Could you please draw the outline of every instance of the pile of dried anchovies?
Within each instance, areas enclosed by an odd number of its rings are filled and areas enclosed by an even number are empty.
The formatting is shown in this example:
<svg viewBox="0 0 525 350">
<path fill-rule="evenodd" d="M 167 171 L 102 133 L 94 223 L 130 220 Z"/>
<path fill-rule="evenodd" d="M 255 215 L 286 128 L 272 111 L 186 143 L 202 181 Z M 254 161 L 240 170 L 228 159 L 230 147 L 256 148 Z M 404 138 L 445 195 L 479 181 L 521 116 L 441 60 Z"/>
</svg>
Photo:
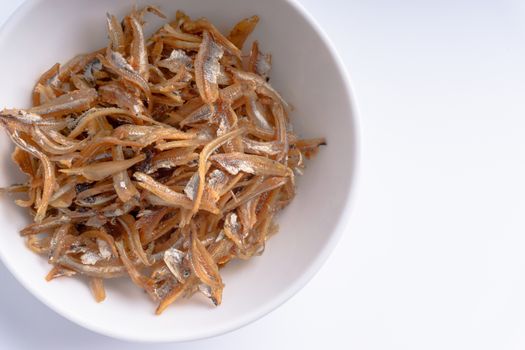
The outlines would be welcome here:
<svg viewBox="0 0 525 350">
<path fill-rule="evenodd" d="M 16 146 L 12 159 L 28 177 L 27 183 L 3 189 L 8 192 L 27 194 L 27 199 L 18 199 L 15 203 L 32 211 L 35 222 L 21 231 L 32 251 L 46 255 L 53 267 L 46 279 L 82 274 L 88 277 L 97 302 L 105 299 L 103 279 L 127 276 L 159 303 L 158 314 L 178 298 L 201 292 L 217 305 L 221 303 L 223 284 L 219 269 L 234 258 L 247 259 L 263 252 L 266 239 L 277 230 L 273 217 L 294 198 L 294 176 L 304 168 L 304 160 L 316 153 L 324 139 L 299 140 L 292 131 L 288 118 L 289 106 L 269 83 L 270 55 L 261 53 L 257 41 L 245 57 L 240 53 L 244 43 L 259 21 L 256 16 L 242 20 L 225 37 L 206 19 L 192 20 L 182 12 L 148 39 L 143 35 L 144 17 L 148 12 L 166 18 L 157 8 L 150 6 L 140 10 L 135 9 L 120 22 L 113 16 L 107 15 L 109 42 L 107 47 L 92 53 L 79 55 L 64 65 L 56 64 L 41 76 L 33 91 L 33 107 L 26 110 L 2 110 L 0 122 Z"/>
</svg>

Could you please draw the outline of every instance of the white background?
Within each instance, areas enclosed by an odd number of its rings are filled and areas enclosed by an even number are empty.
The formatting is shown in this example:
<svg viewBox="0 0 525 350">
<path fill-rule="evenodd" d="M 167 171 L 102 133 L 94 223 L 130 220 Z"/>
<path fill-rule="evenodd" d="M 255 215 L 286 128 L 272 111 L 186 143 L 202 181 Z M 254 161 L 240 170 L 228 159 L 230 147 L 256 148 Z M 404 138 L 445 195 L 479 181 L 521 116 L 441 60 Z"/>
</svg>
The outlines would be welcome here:
<svg viewBox="0 0 525 350">
<path fill-rule="evenodd" d="M 182 344 L 149 345 L 124 343 L 89 332 L 60 317 L 34 298 L 0 265 L 0 349 L 200 349 L 525 349 L 525 0 L 360 1 L 300 0 L 319 22 L 337 46 L 350 71 L 360 107 L 363 147 L 361 176 L 350 228 L 327 263 L 307 287 L 282 307 L 261 320 L 238 331 L 214 339 Z M 0 4 L 0 21 L 4 21 L 22 1 L 2 0 Z"/>
</svg>

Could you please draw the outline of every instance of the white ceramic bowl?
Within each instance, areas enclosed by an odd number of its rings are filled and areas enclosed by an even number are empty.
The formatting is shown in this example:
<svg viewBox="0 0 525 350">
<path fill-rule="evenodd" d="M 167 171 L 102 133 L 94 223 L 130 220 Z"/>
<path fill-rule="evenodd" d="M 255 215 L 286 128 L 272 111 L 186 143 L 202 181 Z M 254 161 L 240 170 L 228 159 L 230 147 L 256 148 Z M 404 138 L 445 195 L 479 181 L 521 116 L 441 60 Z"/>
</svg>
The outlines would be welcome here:
<svg viewBox="0 0 525 350">
<path fill-rule="evenodd" d="M 0 198 L 0 258 L 18 280 L 40 300 L 58 313 L 84 327 L 109 336 L 136 341 L 185 341 L 221 334 L 252 322 L 279 306 L 305 285 L 320 267 L 348 226 L 349 212 L 356 167 L 357 136 L 355 103 L 343 65 L 326 37 L 308 14 L 296 2 L 281 0 L 227 0 L 207 1 L 185 0 L 120 0 L 28 0 L 11 18 L 0 32 L 0 106 L 25 107 L 29 105 L 31 88 L 38 75 L 56 62 L 63 62 L 76 54 L 94 50 L 106 45 L 105 16 L 107 11 L 120 17 L 128 12 L 134 3 L 159 5 L 167 15 L 174 16 L 176 9 L 182 9 L 193 17 L 206 16 L 222 30 L 227 30 L 240 19 L 255 14 L 262 18 L 253 37 L 260 40 L 261 50 L 272 52 L 274 65 L 270 81 L 295 108 L 292 117 L 296 131 L 306 137 L 326 136 L 328 143 L 309 164 L 305 174 L 299 181 L 298 196 L 279 218 L 280 233 L 270 240 L 264 255 L 245 262 L 234 262 L 222 271 L 226 286 L 221 307 L 213 308 L 206 300 L 196 297 L 173 305 L 161 316 L 154 316 L 154 305 L 145 294 L 125 279 L 108 284 L 108 299 L 102 304 L 95 304 L 85 281 L 78 279 L 61 279 L 48 283 L 43 279 L 50 267 L 45 260 L 27 249 L 17 232 L 29 222 L 26 212 L 15 207 L 9 198 Z M 0 187 L 21 180 L 9 157 L 12 147 L 3 132 L 0 137 Z M 150 15 L 148 28 L 150 32 L 161 23 Z"/>
</svg>

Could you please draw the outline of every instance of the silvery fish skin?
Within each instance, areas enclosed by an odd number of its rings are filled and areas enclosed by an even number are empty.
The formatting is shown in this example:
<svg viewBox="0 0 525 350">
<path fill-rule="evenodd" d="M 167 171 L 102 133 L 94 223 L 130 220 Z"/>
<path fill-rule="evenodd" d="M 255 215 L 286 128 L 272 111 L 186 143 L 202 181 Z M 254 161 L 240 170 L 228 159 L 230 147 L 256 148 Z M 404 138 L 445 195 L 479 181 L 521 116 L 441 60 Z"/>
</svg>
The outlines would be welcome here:
<svg viewBox="0 0 525 350">
<path fill-rule="evenodd" d="M 190 272 L 188 267 L 184 262 L 185 256 L 186 258 L 186 253 L 175 248 L 171 247 L 164 252 L 163 260 L 170 271 L 173 275 L 180 283 L 184 283 L 189 276 Z"/>
<path fill-rule="evenodd" d="M 215 112 L 216 108 L 216 106 L 208 104 L 204 104 L 206 105 L 201 106 L 191 113 L 183 120 L 180 123 L 181 126 L 184 126 L 205 121 L 210 121 L 213 116 Z"/>
<path fill-rule="evenodd" d="M 158 299 L 161 300 L 167 297 L 172 290 L 173 290 L 175 283 L 173 283 L 171 279 L 165 279 L 160 285 L 160 286 L 155 287 L 155 293 Z"/>
<path fill-rule="evenodd" d="M 109 265 L 103 266 L 82 264 L 81 262 L 76 261 L 68 256 L 64 255 L 58 259 L 57 264 L 59 264 L 70 269 L 87 276 L 101 278 L 115 278 L 120 277 L 126 274 L 126 268 L 121 265 Z"/>
<path fill-rule="evenodd" d="M 152 165 L 146 172 L 146 174 L 150 175 L 154 173 L 160 169 L 167 169 L 174 168 L 181 165 L 185 165 L 189 167 L 194 167 L 198 165 L 194 162 L 198 159 L 198 153 L 190 153 L 179 157 L 174 157 L 170 159 L 165 159 L 154 161 Z M 178 150 L 177 148 L 173 150 Z"/>
<path fill-rule="evenodd" d="M 194 174 L 190 179 L 184 189 L 184 192 L 186 195 L 190 200 L 194 200 L 196 193 L 198 185 L 199 180 L 198 173 L 194 173 Z"/>
<path fill-rule="evenodd" d="M 80 259 L 83 264 L 86 265 L 94 265 L 99 261 L 103 259 L 99 254 L 91 251 L 89 251 L 81 255 Z"/>
<path fill-rule="evenodd" d="M 99 254 L 103 260 L 108 260 L 113 257 L 113 253 L 109 245 L 105 240 L 101 239 L 97 239 L 96 242 L 99 250 Z"/>
<path fill-rule="evenodd" d="M 239 206 L 238 211 L 241 224 L 242 228 L 242 235 L 243 239 L 248 238 L 252 230 L 257 222 L 257 208 L 259 200 L 258 197 L 250 200 Z"/>
<path fill-rule="evenodd" d="M 240 172 L 243 172 L 256 175 L 277 176 L 285 177 L 291 175 L 291 169 L 278 162 L 265 157 L 236 152 L 220 154 L 211 156 L 211 160 L 216 163 L 222 168 L 232 175 L 236 175 Z"/>
<path fill-rule="evenodd" d="M 279 103 L 287 110 L 291 109 L 289 105 L 275 89 L 262 77 L 257 74 L 243 71 L 233 68 L 228 69 L 234 75 L 234 79 L 250 84 L 254 86 L 256 92 L 262 95 L 267 96 Z"/>
<path fill-rule="evenodd" d="M 210 294 L 216 305 L 221 303 L 223 285 L 222 279 L 219 273 L 217 265 L 210 254 L 197 237 L 195 231 L 193 231 L 191 240 L 190 255 L 190 264 L 193 272 L 199 279 L 203 283 L 210 287 L 211 291 Z"/>
<path fill-rule="evenodd" d="M 200 283 L 198 287 L 200 292 L 214 303 L 215 306 L 218 306 L 219 303 L 213 293 L 213 291 L 211 287 L 203 283 Z"/>
<path fill-rule="evenodd" d="M 256 62 L 256 73 L 266 79 L 268 78 L 271 70 L 271 55 L 267 54 L 263 54 L 259 53 Z"/>
<path fill-rule="evenodd" d="M 139 74 L 135 72 L 133 68 L 119 52 L 108 50 L 108 52 L 106 55 L 106 60 L 108 68 L 112 69 L 124 79 L 140 88 L 144 93 L 148 102 L 148 106 L 151 106 L 151 102 L 152 96 L 150 88 L 148 82 Z"/>
<path fill-rule="evenodd" d="M 132 67 L 121 53 L 113 51 L 111 51 L 110 54 L 111 61 L 119 68 L 129 72 L 133 74 L 134 70 L 133 67 Z"/>
<path fill-rule="evenodd" d="M 247 102 L 248 102 L 246 106 L 248 115 L 252 118 L 253 122 L 259 127 L 265 130 L 269 130 L 274 131 L 263 111 L 263 107 L 261 105 L 257 100 L 257 95 L 252 92 L 247 95 Z"/>
<path fill-rule="evenodd" d="M 120 138 L 126 138 L 138 142 L 143 148 L 158 141 L 169 140 L 190 140 L 195 138 L 195 135 L 183 132 L 175 128 L 167 126 L 145 126 L 127 125 L 123 125 L 114 130 L 114 135 Z"/>
<path fill-rule="evenodd" d="M 206 58 L 203 68 L 204 76 L 207 81 L 212 84 L 217 84 L 217 78 L 221 71 L 219 61 L 222 57 L 224 53 L 223 49 L 212 40 L 211 40 L 209 44 L 209 57 Z"/>
<path fill-rule="evenodd" d="M 193 111 L 183 120 L 180 123 L 181 126 L 189 125 L 206 121 L 211 121 L 214 117 L 218 107 L 217 102 L 212 104 L 204 104 Z M 229 86 L 224 88 L 219 91 L 219 95 L 221 100 L 226 103 L 232 103 L 238 100 L 243 97 L 245 92 L 245 88 L 240 84 L 233 84 Z"/>
<path fill-rule="evenodd" d="M 226 174 L 222 171 L 218 169 L 214 169 L 208 176 L 205 191 L 205 195 L 209 196 L 212 201 L 216 202 L 219 200 L 220 196 L 224 189 L 228 184 L 230 180 L 230 176 Z"/>
<path fill-rule="evenodd" d="M 117 195 L 113 194 L 105 196 L 103 195 L 92 197 L 88 197 L 83 199 L 79 199 L 75 200 L 75 204 L 76 204 L 81 207 L 88 207 L 90 208 L 100 206 L 110 202 L 113 202 L 117 197 Z"/>
<path fill-rule="evenodd" d="M 171 73 L 179 73 L 181 66 L 182 66 L 189 70 L 193 70 L 193 61 L 183 50 L 177 49 L 173 49 L 169 57 L 165 59 L 158 62 L 158 66 L 168 69 Z"/>
<path fill-rule="evenodd" d="M 241 226 L 239 222 L 237 214 L 234 211 L 226 216 L 224 224 L 224 232 L 226 236 L 234 242 L 236 246 L 242 249 L 244 248 L 243 240 L 241 233 Z"/>
<path fill-rule="evenodd" d="M 279 154 L 282 150 L 282 145 L 278 142 L 273 141 L 271 142 L 258 141 L 244 137 L 242 140 L 245 152 L 254 154 L 259 155 L 271 155 L 271 156 Z"/>
<path fill-rule="evenodd" d="M 208 177 L 208 181 L 207 185 L 211 188 L 215 189 L 219 189 L 223 186 L 227 184 L 228 180 L 228 178 L 225 173 L 218 169 L 215 169 L 210 173 Z"/>
<path fill-rule="evenodd" d="M 60 80 L 59 79 L 59 74 L 57 73 L 47 81 L 47 85 L 52 86 L 56 86 L 58 85 Z"/>
<path fill-rule="evenodd" d="M 51 264 L 52 263 L 56 260 L 57 256 L 57 250 L 60 244 L 68 233 L 71 228 L 71 225 L 67 224 L 65 224 L 61 226 L 54 232 L 50 242 L 48 260 Z"/>
<path fill-rule="evenodd" d="M 136 207 L 138 206 L 138 204 L 137 200 L 133 199 L 131 200 L 126 202 L 122 204 L 120 203 L 115 203 L 103 208 L 102 212 L 105 217 L 109 218 L 113 218 L 118 217 L 124 215 L 128 213 Z"/>
<path fill-rule="evenodd" d="M 177 206 L 188 209 L 192 208 L 191 200 L 188 199 L 186 195 L 176 192 L 172 190 L 167 186 L 156 181 L 151 177 L 143 173 L 135 172 L 134 177 L 139 181 L 138 185 L 151 193 L 167 203 L 169 203 L 172 205 Z"/>
<path fill-rule="evenodd" d="M 84 70 L 83 76 L 86 80 L 86 81 L 90 83 L 94 83 L 96 80 L 94 73 L 95 71 L 99 71 L 103 68 L 102 64 L 99 59 L 95 59 L 86 65 L 86 66 Z"/>
<path fill-rule="evenodd" d="M 113 175 L 113 183 L 115 191 L 118 197 L 121 201 L 125 203 L 133 198 L 138 198 L 140 195 L 138 191 L 130 179 L 128 174 L 127 169 L 119 172 Z M 122 146 L 121 145 L 117 145 L 113 147 L 112 153 L 114 161 L 124 161 L 125 159 Z"/>
</svg>

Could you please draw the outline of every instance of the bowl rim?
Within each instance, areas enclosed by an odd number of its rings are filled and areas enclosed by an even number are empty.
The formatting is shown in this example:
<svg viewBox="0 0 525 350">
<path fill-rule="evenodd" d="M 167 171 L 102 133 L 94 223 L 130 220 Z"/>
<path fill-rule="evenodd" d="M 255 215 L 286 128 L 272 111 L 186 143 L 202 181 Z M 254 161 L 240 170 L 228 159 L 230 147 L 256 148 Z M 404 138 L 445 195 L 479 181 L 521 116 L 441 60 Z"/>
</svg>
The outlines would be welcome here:
<svg viewBox="0 0 525 350">
<path fill-rule="evenodd" d="M 95 323 L 88 322 L 81 317 L 63 310 L 35 287 L 20 275 L 9 260 L 0 252 L 0 260 L 6 268 L 24 288 L 47 307 L 66 319 L 92 332 L 120 340 L 144 343 L 175 343 L 202 340 L 229 333 L 255 322 L 275 310 L 286 302 L 306 286 L 319 271 L 338 244 L 344 232 L 348 231 L 350 219 L 356 200 L 361 168 L 361 141 L 360 116 L 355 93 L 353 89 L 352 79 L 343 60 L 332 41 L 324 30 L 298 0 L 281 0 L 291 6 L 312 28 L 319 36 L 328 49 L 330 56 L 334 59 L 337 70 L 341 75 L 347 98 L 349 102 L 353 132 L 353 149 L 351 150 L 353 158 L 351 180 L 346 191 L 346 198 L 345 203 L 332 234 L 323 248 L 317 256 L 295 281 L 275 298 L 232 322 L 202 331 L 199 335 L 177 336 L 150 337 L 146 334 L 130 333 L 126 335 L 102 328 Z M 25 0 L 22 4 L 12 13 L 0 28 L 0 40 L 2 40 L 6 32 L 18 23 L 30 9 L 43 0 Z"/>
</svg>

